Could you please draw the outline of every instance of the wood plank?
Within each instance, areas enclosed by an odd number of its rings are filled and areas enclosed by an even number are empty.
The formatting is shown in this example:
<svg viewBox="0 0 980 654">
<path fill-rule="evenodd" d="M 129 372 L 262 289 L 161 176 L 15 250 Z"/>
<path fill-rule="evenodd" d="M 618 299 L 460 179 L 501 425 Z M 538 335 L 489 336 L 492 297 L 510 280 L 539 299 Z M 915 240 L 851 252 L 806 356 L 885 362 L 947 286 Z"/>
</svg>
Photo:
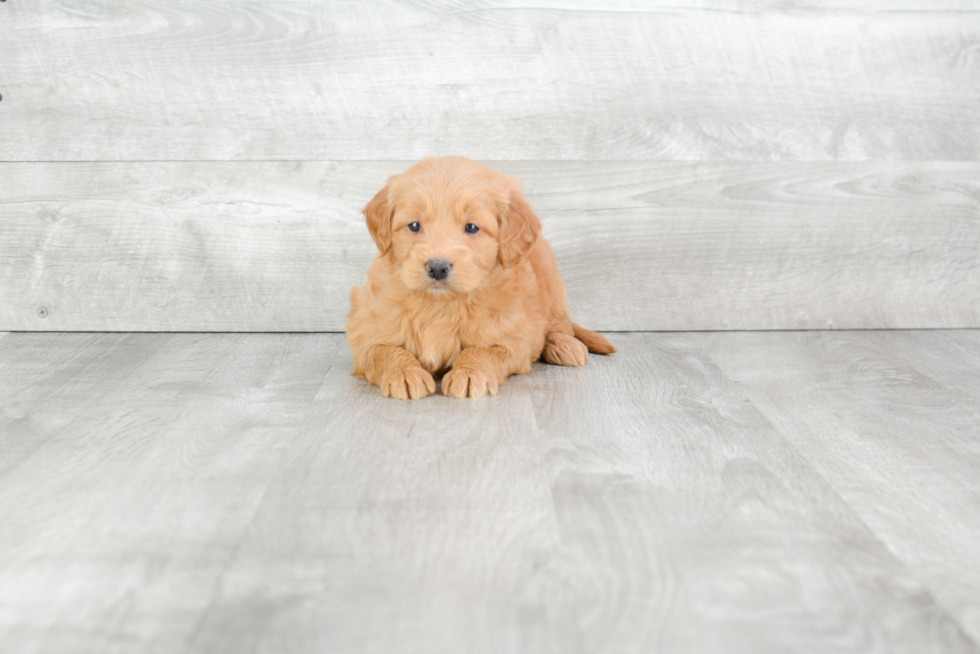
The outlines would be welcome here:
<svg viewBox="0 0 980 654">
<path fill-rule="evenodd" d="M 521 179 L 557 254 L 575 321 L 603 330 L 654 330 L 980 327 L 980 163 L 663 163 L 487 162 L 492 166 Z M 389 175 L 407 168 L 408 162 L 241 162 L 0 164 L 1 241 L 9 245 L 0 252 L 0 330 L 242 331 L 340 331 L 346 320 L 349 288 L 360 284 L 375 249 L 358 212 Z"/>
<path fill-rule="evenodd" d="M 0 325 L 15 330 L 172 331 L 280 331 L 343 330 L 350 288 L 361 282 L 375 248 L 359 215 L 360 209 L 383 184 L 389 170 L 404 169 L 404 164 L 373 166 L 325 163 L 97 164 L 0 165 L 15 183 L 0 190 L 4 220 L 0 222 L 0 240 L 13 246 L 0 252 Z"/>
<path fill-rule="evenodd" d="M 980 642 L 980 479 L 980 340 L 977 333 L 891 332 L 812 333 L 691 335 L 687 341 L 710 349 L 712 359 L 746 392 L 761 413 L 783 432 L 797 451 L 820 472 L 892 553 L 907 564 L 951 616 L 957 619 L 975 642 Z"/>
<path fill-rule="evenodd" d="M 250 521 L 294 429 L 303 418 L 335 356 L 349 360 L 340 337 L 313 335 L 251 335 L 142 334 L 105 336 L 92 346 L 118 365 L 104 374 L 118 385 L 86 379 L 74 402 L 45 405 L 41 391 L 58 388 L 57 380 L 27 379 L 53 420 L 64 423 L 50 438 L 38 429 L 17 436 L 46 439 L 36 453 L 0 479 L 0 641 L 9 652 L 181 652 L 207 604 L 220 575 Z M 68 336 L 45 334 L 4 337 L 0 351 L 26 339 L 61 342 Z M 139 346 L 156 351 L 132 371 L 127 359 Z M 32 353 L 23 347 L 10 355 L 21 368 Z M 4 379 L 3 394 L 16 390 L 17 381 Z M 70 374 L 75 366 L 67 361 L 59 373 Z"/>
<path fill-rule="evenodd" d="M 958 164 L 751 164 L 737 163 L 645 166 L 610 165 L 599 174 L 594 165 L 551 166 L 528 182 L 532 201 L 545 218 L 546 232 L 556 250 L 576 320 L 603 330 L 827 329 L 972 327 L 980 325 L 980 237 L 979 169 L 957 173 Z M 568 192 L 568 201 L 553 196 Z"/>
<path fill-rule="evenodd" d="M 549 3 L 541 8 L 433 2 L 290 3 L 144 0 L 122 3 L 50 2 L 11 2 L 0 5 L 0 37 L 6 45 L 0 71 L 0 157 L 3 161 L 332 159 L 337 160 L 411 160 L 434 154 L 460 153 L 480 159 L 833 161 L 976 160 L 980 155 L 980 136 L 974 128 L 980 115 L 980 59 L 971 55 L 980 43 L 980 11 L 964 2 L 945 2 L 926 12 L 924 1 L 899 4 L 919 11 L 888 11 L 881 0 L 847 11 L 841 2 L 753 2 L 738 10 L 721 10 L 718 2 L 659 3 L 643 11 L 606 11 L 606 2 Z"/>
</svg>

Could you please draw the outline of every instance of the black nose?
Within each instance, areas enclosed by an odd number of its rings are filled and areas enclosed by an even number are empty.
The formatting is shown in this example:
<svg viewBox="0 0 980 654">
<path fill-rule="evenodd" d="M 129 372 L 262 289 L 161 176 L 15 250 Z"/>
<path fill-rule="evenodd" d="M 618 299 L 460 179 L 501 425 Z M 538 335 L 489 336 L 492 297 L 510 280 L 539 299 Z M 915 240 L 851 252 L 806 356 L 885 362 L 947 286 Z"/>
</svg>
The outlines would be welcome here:
<svg viewBox="0 0 980 654">
<path fill-rule="evenodd" d="M 425 267 L 430 277 L 436 280 L 441 280 L 447 277 L 453 265 L 449 261 L 442 259 L 431 259 L 425 263 Z"/>
</svg>

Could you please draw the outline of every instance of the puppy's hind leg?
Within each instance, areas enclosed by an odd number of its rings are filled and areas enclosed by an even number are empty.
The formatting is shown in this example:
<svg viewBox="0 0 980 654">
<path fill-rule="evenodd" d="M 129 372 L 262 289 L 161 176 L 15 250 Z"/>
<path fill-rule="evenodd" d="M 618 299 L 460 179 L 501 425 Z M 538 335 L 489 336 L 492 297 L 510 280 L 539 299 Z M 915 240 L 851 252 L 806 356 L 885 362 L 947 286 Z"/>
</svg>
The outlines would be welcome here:
<svg viewBox="0 0 980 654">
<path fill-rule="evenodd" d="M 588 358 L 588 349 L 584 343 L 570 335 L 555 331 L 546 334 L 545 345 L 541 357 L 547 362 L 555 365 L 570 366 L 584 366 Z"/>
</svg>

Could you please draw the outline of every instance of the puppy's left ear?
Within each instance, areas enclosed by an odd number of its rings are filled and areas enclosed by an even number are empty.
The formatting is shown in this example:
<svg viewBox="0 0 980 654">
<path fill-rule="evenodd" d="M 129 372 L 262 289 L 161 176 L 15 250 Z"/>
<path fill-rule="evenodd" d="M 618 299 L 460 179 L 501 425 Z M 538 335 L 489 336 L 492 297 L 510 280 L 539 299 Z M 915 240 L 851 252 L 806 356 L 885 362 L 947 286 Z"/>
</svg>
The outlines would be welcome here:
<svg viewBox="0 0 980 654">
<path fill-rule="evenodd" d="M 541 223 L 521 191 L 515 187 L 511 192 L 509 203 L 501 209 L 499 217 L 498 244 L 498 257 L 502 266 L 508 268 L 518 265 L 536 241 L 541 232 Z"/>
<path fill-rule="evenodd" d="M 392 221 L 394 210 L 389 200 L 389 184 L 382 188 L 365 207 L 362 212 L 364 214 L 370 235 L 375 242 L 381 254 L 386 254 L 391 245 L 392 231 Z"/>
</svg>

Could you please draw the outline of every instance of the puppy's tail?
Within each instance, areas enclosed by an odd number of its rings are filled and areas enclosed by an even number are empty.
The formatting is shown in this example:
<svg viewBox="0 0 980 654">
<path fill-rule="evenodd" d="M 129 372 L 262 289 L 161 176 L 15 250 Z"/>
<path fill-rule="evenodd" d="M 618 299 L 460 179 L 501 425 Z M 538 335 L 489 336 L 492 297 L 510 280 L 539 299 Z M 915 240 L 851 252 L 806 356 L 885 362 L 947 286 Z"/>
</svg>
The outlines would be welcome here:
<svg viewBox="0 0 980 654">
<path fill-rule="evenodd" d="M 616 349 L 601 335 L 593 331 L 583 328 L 576 324 L 572 323 L 573 331 L 575 338 L 582 342 L 588 348 L 589 352 L 599 354 L 608 354 L 615 353 Z"/>
</svg>

